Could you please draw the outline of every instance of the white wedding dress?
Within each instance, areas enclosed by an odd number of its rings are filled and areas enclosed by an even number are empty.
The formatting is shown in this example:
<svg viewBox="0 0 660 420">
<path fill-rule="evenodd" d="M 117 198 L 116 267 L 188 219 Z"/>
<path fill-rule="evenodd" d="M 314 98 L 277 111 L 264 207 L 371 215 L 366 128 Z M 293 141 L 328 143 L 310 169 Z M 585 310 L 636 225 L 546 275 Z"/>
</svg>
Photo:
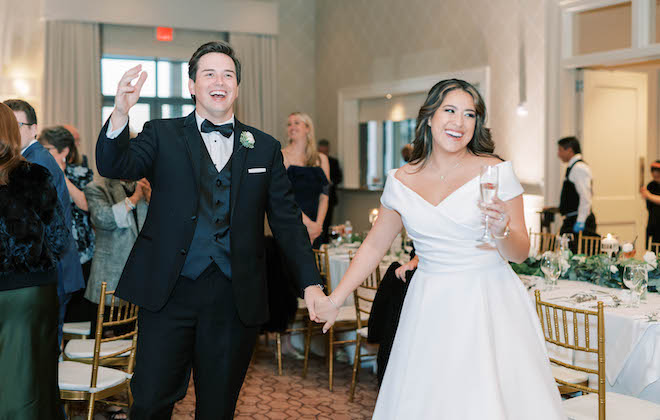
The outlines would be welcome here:
<svg viewBox="0 0 660 420">
<path fill-rule="evenodd" d="M 483 247 L 478 240 L 482 233 L 481 213 L 477 205 L 479 197 L 479 177 L 474 178 L 459 188 L 435 207 L 396 178 L 392 169 L 389 173 L 381 200 L 382 205 L 399 213 L 409 236 L 413 240 L 419 264 L 405 299 L 398 328 L 373 417 L 378 420 L 388 419 L 505 420 L 546 420 L 567 419 L 562 413 L 560 395 L 552 377 L 544 341 L 534 306 L 521 282 L 495 247 Z M 506 201 L 524 193 L 509 162 L 499 163 L 499 198 Z"/>
</svg>

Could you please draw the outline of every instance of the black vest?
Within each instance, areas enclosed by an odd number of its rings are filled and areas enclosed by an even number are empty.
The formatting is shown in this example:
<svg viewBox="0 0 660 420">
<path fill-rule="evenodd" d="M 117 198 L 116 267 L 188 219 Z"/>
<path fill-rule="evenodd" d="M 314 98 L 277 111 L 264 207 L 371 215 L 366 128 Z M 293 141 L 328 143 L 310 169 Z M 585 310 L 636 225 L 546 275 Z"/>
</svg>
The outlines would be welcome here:
<svg viewBox="0 0 660 420">
<path fill-rule="evenodd" d="M 204 143 L 200 138 L 202 154 L 201 160 L 199 201 L 197 215 L 197 223 L 192 241 L 181 274 L 181 275 L 195 280 L 214 260 L 227 279 L 231 279 L 230 240 L 230 205 L 231 171 L 232 158 L 219 173 L 212 160 Z"/>
<path fill-rule="evenodd" d="M 575 184 L 569 180 L 569 175 L 571 171 L 575 164 L 579 162 L 584 162 L 580 159 L 567 168 L 561 192 L 560 203 L 559 209 L 561 214 L 564 215 L 577 212 L 579 205 L 579 196 L 576 189 Z"/>
</svg>

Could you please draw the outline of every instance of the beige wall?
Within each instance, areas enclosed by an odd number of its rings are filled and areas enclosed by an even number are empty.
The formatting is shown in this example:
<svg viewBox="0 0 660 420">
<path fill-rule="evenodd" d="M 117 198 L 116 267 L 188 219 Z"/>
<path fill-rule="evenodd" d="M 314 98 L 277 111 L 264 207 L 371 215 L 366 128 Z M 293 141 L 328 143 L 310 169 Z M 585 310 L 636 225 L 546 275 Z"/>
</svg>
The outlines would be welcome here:
<svg viewBox="0 0 660 420">
<path fill-rule="evenodd" d="M 38 120 L 41 115 L 41 94 L 43 75 L 44 47 L 43 39 L 45 26 L 39 18 L 41 13 L 41 0 L 25 0 L 18 2 L 0 2 L 0 101 L 12 98 L 21 98 L 31 103 L 37 112 Z"/>
<path fill-rule="evenodd" d="M 614 5 L 575 14 L 574 29 L 576 36 L 574 47 L 576 56 L 577 55 L 631 47 L 631 24 L 632 14 L 631 2 Z"/>
<path fill-rule="evenodd" d="M 361 86 L 489 65 L 491 70 L 491 93 L 488 125 L 492 128 L 498 154 L 512 161 L 521 181 L 532 184 L 541 184 L 543 176 L 544 141 L 544 71 L 545 67 L 544 0 L 502 0 L 498 1 L 430 0 L 380 0 L 376 2 L 361 0 L 318 0 L 316 6 L 316 108 L 319 131 L 335 143 L 337 139 L 337 90 L 348 86 Z M 524 40 L 528 115 L 522 118 L 515 113 L 519 101 L 519 49 Z M 338 208 L 341 220 L 352 215 Z"/>
<path fill-rule="evenodd" d="M 286 141 L 286 122 L 289 114 L 296 111 L 309 113 L 316 122 L 315 103 L 315 86 L 316 82 L 315 65 L 315 40 L 314 36 L 316 25 L 316 0 L 273 0 L 279 3 L 278 67 L 278 128 L 277 133 L 271 133 L 283 143 Z"/>
</svg>

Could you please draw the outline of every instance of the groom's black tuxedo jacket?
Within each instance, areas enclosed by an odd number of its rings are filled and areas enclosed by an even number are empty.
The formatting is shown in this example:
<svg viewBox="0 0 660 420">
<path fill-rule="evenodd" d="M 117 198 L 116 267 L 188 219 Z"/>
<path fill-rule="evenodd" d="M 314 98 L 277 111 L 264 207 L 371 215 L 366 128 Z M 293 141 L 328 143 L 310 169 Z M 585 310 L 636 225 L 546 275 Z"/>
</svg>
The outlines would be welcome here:
<svg viewBox="0 0 660 420">
<path fill-rule="evenodd" d="M 108 178 L 137 180 L 146 177 L 151 183 L 152 193 L 147 217 L 123 271 L 116 293 L 120 297 L 152 311 L 158 311 L 165 305 L 178 279 L 194 234 L 197 218 L 199 201 L 201 156 L 203 144 L 193 111 L 188 117 L 148 121 L 136 139 L 129 140 L 128 126 L 117 139 L 108 139 L 106 135 L 108 123 L 102 128 L 96 148 L 96 160 L 99 174 Z M 301 289 L 321 282 L 315 263 L 307 231 L 302 221 L 284 165 L 279 142 L 269 135 L 235 120 L 231 175 L 230 210 L 230 254 L 233 291 L 238 313 L 243 323 L 249 326 L 264 323 L 268 318 L 268 298 L 264 261 L 264 214 L 268 215 L 269 224 Z M 239 143 L 242 132 L 250 132 L 255 139 L 254 148 L 247 148 Z"/>
</svg>

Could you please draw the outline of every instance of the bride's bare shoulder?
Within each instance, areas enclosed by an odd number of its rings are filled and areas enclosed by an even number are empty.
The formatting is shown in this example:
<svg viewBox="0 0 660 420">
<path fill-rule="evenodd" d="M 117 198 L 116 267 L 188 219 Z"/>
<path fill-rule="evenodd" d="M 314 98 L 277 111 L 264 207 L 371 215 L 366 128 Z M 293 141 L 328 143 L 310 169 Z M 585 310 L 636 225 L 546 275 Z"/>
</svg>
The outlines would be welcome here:
<svg viewBox="0 0 660 420">
<path fill-rule="evenodd" d="M 394 174 L 394 176 L 400 180 L 404 180 L 407 179 L 412 176 L 419 171 L 420 168 L 416 165 L 412 165 L 408 163 L 402 166 L 403 167 L 398 168 Z"/>
<path fill-rule="evenodd" d="M 502 163 L 504 160 L 498 157 L 494 156 L 487 155 L 485 156 L 475 156 L 475 161 L 481 166 L 487 165 L 492 166 Z"/>
</svg>

